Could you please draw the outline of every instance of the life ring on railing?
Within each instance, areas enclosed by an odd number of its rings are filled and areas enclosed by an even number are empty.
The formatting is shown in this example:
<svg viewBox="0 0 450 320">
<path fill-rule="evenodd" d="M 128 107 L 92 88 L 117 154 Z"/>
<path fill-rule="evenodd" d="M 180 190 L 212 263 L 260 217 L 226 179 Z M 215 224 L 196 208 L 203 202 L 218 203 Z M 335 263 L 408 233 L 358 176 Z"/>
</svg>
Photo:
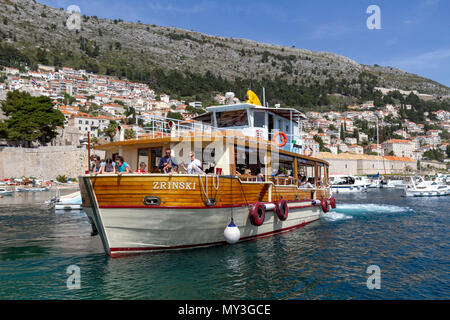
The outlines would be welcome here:
<svg viewBox="0 0 450 320">
<path fill-rule="evenodd" d="M 336 207 L 336 201 L 334 197 L 331 197 L 329 200 L 331 208 L 335 209 Z"/>
<path fill-rule="evenodd" d="M 285 221 L 287 219 L 288 215 L 288 204 L 286 200 L 282 199 L 275 203 L 276 207 L 276 212 L 278 217 L 281 221 Z"/>
<path fill-rule="evenodd" d="M 329 212 L 330 208 L 328 201 L 325 199 L 321 199 L 321 207 L 323 212 L 325 213 Z"/>
<path fill-rule="evenodd" d="M 312 156 L 313 154 L 313 148 L 311 147 L 309 147 L 310 152 L 308 154 L 305 149 L 305 155 L 308 156 Z"/>
<path fill-rule="evenodd" d="M 277 147 L 282 147 L 286 145 L 287 143 L 287 137 L 285 133 L 281 131 L 279 131 L 275 133 L 273 137 L 273 142 L 277 144 L 279 146 Z M 281 141 L 279 144 L 277 141 L 277 137 L 279 136 L 281 137 Z"/>
<path fill-rule="evenodd" d="M 252 224 L 256 226 L 260 226 L 264 223 L 265 217 L 265 212 L 266 212 L 264 204 L 260 203 L 261 202 L 257 202 L 250 206 L 249 215 L 250 220 Z"/>
</svg>

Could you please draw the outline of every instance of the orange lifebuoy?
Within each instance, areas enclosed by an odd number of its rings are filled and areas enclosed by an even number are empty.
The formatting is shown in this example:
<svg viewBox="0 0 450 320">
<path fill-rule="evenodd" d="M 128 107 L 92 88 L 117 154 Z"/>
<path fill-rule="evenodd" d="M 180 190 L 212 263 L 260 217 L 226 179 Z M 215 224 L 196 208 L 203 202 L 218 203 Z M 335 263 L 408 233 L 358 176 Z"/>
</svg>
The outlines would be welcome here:
<svg viewBox="0 0 450 320">
<path fill-rule="evenodd" d="M 312 156 L 313 154 L 313 149 L 314 148 L 310 147 L 309 146 L 310 152 L 309 154 L 306 154 L 306 149 L 305 151 L 305 155 L 308 156 Z"/>
<path fill-rule="evenodd" d="M 249 215 L 250 220 L 252 224 L 256 226 L 260 226 L 264 223 L 265 217 L 265 211 L 266 213 L 265 207 L 263 203 L 257 202 L 250 206 Z"/>
<path fill-rule="evenodd" d="M 273 141 L 275 144 L 276 142 L 278 146 L 281 147 L 285 146 L 287 143 L 287 137 L 285 133 L 281 131 L 279 131 L 275 133 L 273 137 Z M 277 143 L 277 137 L 280 136 L 281 138 L 281 143 Z"/>
</svg>

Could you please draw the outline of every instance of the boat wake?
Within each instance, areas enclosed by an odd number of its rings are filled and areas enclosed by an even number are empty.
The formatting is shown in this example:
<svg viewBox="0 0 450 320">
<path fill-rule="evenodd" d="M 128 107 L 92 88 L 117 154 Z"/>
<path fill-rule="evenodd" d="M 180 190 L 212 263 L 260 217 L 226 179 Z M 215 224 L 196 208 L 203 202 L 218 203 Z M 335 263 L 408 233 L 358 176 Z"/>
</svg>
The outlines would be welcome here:
<svg viewBox="0 0 450 320">
<path fill-rule="evenodd" d="M 338 204 L 336 208 L 331 210 L 328 213 L 323 215 L 323 218 L 328 221 L 334 221 L 351 219 L 357 215 L 375 214 L 380 213 L 380 214 L 393 213 L 400 213 L 413 212 L 414 210 L 408 207 L 404 207 L 392 205 L 374 204 Z"/>
</svg>

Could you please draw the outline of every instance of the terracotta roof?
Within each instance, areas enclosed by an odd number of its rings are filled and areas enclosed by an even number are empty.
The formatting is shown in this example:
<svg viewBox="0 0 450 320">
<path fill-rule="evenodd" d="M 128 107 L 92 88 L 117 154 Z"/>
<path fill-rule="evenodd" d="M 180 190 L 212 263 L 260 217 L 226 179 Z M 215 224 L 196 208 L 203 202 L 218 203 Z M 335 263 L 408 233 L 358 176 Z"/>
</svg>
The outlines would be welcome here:
<svg viewBox="0 0 450 320">
<path fill-rule="evenodd" d="M 334 154 L 326 152 L 320 152 L 317 156 L 317 158 L 322 159 L 327 161 L 332 159 L 339 160 L 378 160 L 379 156 L 362 154 L 346 153 Z M 385 156 L 384 157 L 380 157 L 380 159 L 382 159 L 392 161 L 400 161 L 412 162 L 416 161 L 412 159 L 407 157 Z"/>
<path fill-rule="evenodd" d="M 412 142 L 408 140 L 398 139 L 391 139 L 389 140 L 384 142 L 381 144 L 394 143 L 398 143 L 409 144 Z"/>
</svg>

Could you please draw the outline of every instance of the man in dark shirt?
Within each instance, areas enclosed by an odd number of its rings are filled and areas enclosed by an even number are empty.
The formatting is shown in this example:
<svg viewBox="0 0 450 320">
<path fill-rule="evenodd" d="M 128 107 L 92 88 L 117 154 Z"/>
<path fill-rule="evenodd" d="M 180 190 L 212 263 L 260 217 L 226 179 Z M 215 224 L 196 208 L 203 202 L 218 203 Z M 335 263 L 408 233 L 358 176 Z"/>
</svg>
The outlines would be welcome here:
<svg viewBox="0 0 450 320">
<path fill-rule="evenodd" d="M 178 167 L 178 163 L 176 159 L 177 158 L 171 157 L 171 150 L 172 149 L 168 148 L 165 151 L 165 156 L 161 158 L 158 168 L 162 170 L 163 173 L 174 173 Z"/>
</svg>

